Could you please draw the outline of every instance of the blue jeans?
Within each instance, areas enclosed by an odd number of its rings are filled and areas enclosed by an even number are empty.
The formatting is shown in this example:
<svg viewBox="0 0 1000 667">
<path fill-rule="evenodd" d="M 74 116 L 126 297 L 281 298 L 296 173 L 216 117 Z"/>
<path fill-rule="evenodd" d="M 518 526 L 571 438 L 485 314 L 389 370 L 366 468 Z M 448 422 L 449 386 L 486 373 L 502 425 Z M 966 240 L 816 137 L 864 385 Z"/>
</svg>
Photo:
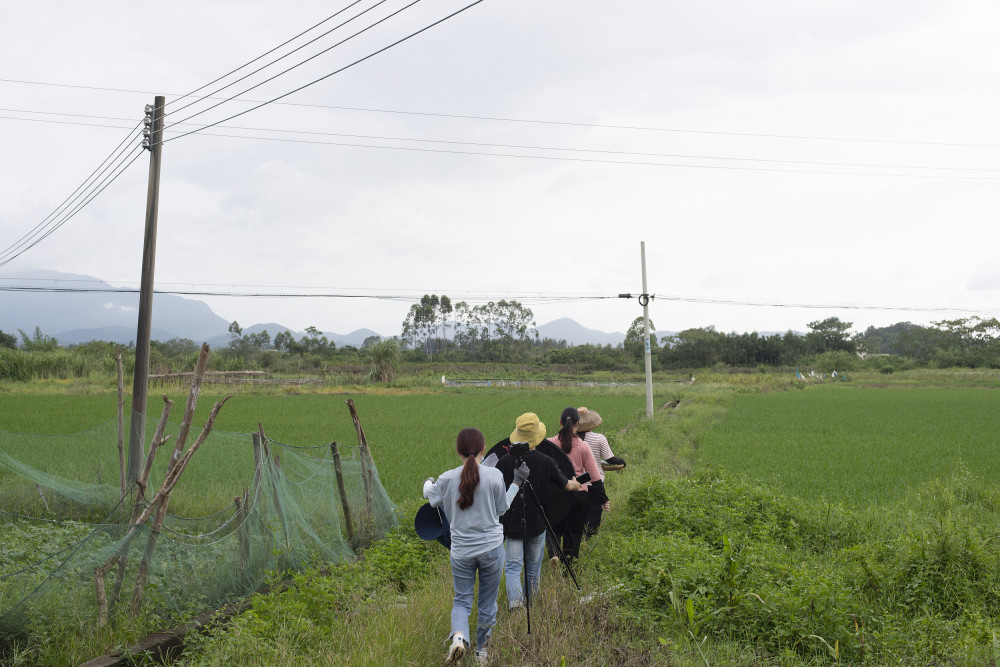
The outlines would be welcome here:
<svg viewBox="0 0 1000 667">
<path fill-rule="evenodd" d="M 529 588 L 532 599 L 536 594 L 539 588 L 542 559 L 544 555 L 545 541 L 545 531 L 536 536 L 528 536 L 527 541 L 507 538 L 505 543 L 506 547 L 506 556 L 505 575 L 508 604 L 511 607 L 522 605 L 524 594 L 521 580 L 522 566 L 525 572 L 525 586 Z"/>
<path fill-rule="evenodd" d="M 476 643 L 477 650 L 486 649 L 497 616 L 497 601 L 501 577 L 504 569 L 504 546 L 500 545 L 494 549 L 473 558 L 450 558 L 455 593 L 453 603 L 451 622 L 452 631 L 449 638 L 457 632 L 461 632 L 468 642 L 469 636 L 469 617 L 472 610 L 477 569 L 479 576 L 478 612 Z"/>
</svg>

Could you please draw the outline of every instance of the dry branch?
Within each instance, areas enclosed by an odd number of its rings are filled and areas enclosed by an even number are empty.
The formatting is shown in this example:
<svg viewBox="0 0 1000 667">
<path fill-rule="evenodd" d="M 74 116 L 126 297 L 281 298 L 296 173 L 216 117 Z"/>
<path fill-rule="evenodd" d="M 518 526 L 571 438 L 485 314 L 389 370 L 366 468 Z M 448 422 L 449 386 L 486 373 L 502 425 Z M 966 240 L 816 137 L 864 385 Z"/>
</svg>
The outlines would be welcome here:
<svg viewBox="0 0 1000 667">
<path fill-rule="evenodd" d="M 171 471 L 183 451 L 189 433 L 208 360 L 209 347 L 207 343 L 203 343 L 195 369 L 191 387 L 175 445 L 167 470 Z"/>
<path fill-rule="evenodd" d="M 233 396 L 228 396 L 214 405 L 207 421 L 197 439 L 178 461 L 174 467 L 168 471 L 164 484 L 144 514 L 147 518 L 153 505 L 157 505 L 157 513 L 148 539 L 146 548 L 133 591 L 131 611 L 135 615 L 141 602 L 148 570 L 148 565 L 160 534 L 167 510 L 171 493 L 179 480 L 194 454 L 210 433 L 219 412 L 224 404 Z M 207 345 L 203 345 L 203 350 L 207 350 Z"/>
<path fill-rule="evenodd" d="M 116 603 L 120 597 L 128 551 L 139 530 L 149 519 L 152 514 L 156 514 L 133 592 L 132 601 L 132 614 L 136 611 L 142 599 L 142 591 L 148 571 L 148 563 L 161 530 L 171 492 L 194 454 L 210 433 L 219 411 L 229 397 L 214 405 L 209 417 L 199 437 L 186 453 L 181 455 L 196 405 L 202 377 L 207 365 L 209 345 L 203 344 L 195 370 L 195 375 L 178 438 L 163 485 L 143 510 L 142 504 L 146 492 L 153 459 L 157 450 L 166 440 L 163 435 L 172 402 L 164 396 L 165 406 L 152 441 L 141 476 L 137 481 L 139 487 L 129 527 L 120 547 L 105 563 L 95 569 L 95 589 L 99 610 L 98 627 L 107 624 L 109 606 L 105 588 L 105 577 L 112 567 L 119 566 L 112 602 Z"/>
</svg>

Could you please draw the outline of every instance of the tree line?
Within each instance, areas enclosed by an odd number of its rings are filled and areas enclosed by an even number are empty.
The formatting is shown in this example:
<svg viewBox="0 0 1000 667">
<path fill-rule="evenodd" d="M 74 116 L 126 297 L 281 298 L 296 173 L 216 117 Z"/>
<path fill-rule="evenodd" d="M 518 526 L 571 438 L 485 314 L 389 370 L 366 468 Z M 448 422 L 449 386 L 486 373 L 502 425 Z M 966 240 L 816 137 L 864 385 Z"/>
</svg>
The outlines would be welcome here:
<svg viewBox="0 0 1000 667">
<path fill-rule="evenodd" d="M 464 302 L 454 303 L 446 296 L 427 295 L 408 312 L 399 338 L 368 337 L 360 348 L 337 346 L 312 325 L 298 338 L 289 331 L 245 333 L 237 321 L 230 324 L 228 345 L 214 351 L 210 368 L 214 370 L 268 370 L 275 373 L 315 374 L 337 369 L 359 377 L 389 381 L 399 372 L 401 363 L 422 364 L 430 362 L 519 363 L 570 371 L 636 372 L 642 369 L 645 349 L 642 318 L 636 318 L 628 328 L 623 342 L 617 345 L 578 345 L 539 336 L 532 310 L 513 300 L 470 306 Z M 975 317 L 933 322 L 929 327 L 905 322 L 853 333 L 852 324 L 833 317 L 808 323 L 806 334 L 789 331 L 782 334 L 724 333 L 708 325 L 650 339 L 654 371 L 718 368 L 748 369 L 797 368 L 828 372 L 874 368 L 885 372 L 913 367 L 944 368 L 1000 368 L 1000 321 Z M 116 344 L 98 341 L 65 347 L 36 327 L 32 334 L 19 330 L 18 336 L 0 331 L 0 379 L 83 376 L 92 370 L 107 371 Z M 150 361 L 153 374 L 190 370 L 200 347 L 191 339 L 151 342 Z M 135 355 L 130 348 L 125 348 L 126 369 Z"/>
</svg>

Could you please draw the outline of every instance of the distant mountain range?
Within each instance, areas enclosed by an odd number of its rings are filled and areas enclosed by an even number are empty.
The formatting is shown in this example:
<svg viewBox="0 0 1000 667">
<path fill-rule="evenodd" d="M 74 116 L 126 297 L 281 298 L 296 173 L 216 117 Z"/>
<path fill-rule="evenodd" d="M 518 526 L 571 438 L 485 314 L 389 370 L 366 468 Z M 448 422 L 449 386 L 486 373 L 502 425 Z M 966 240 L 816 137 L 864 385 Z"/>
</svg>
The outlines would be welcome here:
<svg viewBox="0 0 1000 667">
<path fill-rule="evenodd" d="M 22 270 L 14 272 L 0 271 L 0 331 L 16 335 L 20 329 L 31 335 L 37 327 L 64 346 L 98 340 L 127 344 L 135 340 L 139 298 L 137 293 L 120 291 L 94 277 L 47 270 Z M 187 338 L 197 342 L 207 342 L 213 347 L 224 347 L 229 341 L 228 322 L 216 314 L 202 300 L 158 293 L 154 298 L 151 336 L 154 340 L 165 341 L 174 338 Z M 536 327 L 539 337 L 566 341 L 571 345 L 591 344 L 616 345 L 624 340 L 624 332 L 609 333 L 586 328 L 570 318 L 561 318 Z M 379 333 L 364 327 L 346 334 L 322 332 L 340 348 L 349 345 L 360 347 L 366 338 L 375 335 L 390 337 L 399 333 Z M 277 323 L 258 323 L 243 327 L 244 334 L 267 331 L 273 336 L 288 329 L 297 339 L 306 334 Z M 53 288 L 66 291 L 38 291 Z M 10 289 L 16 282 L 17 290 Z"/>
</svg>

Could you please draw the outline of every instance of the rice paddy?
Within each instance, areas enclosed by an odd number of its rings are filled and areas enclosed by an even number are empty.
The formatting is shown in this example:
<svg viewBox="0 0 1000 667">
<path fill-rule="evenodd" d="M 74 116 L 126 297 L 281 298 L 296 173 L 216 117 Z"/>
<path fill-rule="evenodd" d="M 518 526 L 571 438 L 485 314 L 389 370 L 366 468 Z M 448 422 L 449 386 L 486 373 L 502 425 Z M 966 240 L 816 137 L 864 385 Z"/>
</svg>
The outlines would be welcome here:
<svg viewBox="0 0 1000 667">
<path fill-rule="evenodd" d="M 796 391 L 741 395 L 711 428 L 697 437 L 699 456 L 705 463 L 777 486 L 798 497 L 865 504 L 880 504 L 898 500 L 922 483 L 950 476 L 962 468 L 983 479 L 992 479 L 1000 468 L 1000 390 L 956 387 L 891 389 L 827 384 Z"/>
</svg>

